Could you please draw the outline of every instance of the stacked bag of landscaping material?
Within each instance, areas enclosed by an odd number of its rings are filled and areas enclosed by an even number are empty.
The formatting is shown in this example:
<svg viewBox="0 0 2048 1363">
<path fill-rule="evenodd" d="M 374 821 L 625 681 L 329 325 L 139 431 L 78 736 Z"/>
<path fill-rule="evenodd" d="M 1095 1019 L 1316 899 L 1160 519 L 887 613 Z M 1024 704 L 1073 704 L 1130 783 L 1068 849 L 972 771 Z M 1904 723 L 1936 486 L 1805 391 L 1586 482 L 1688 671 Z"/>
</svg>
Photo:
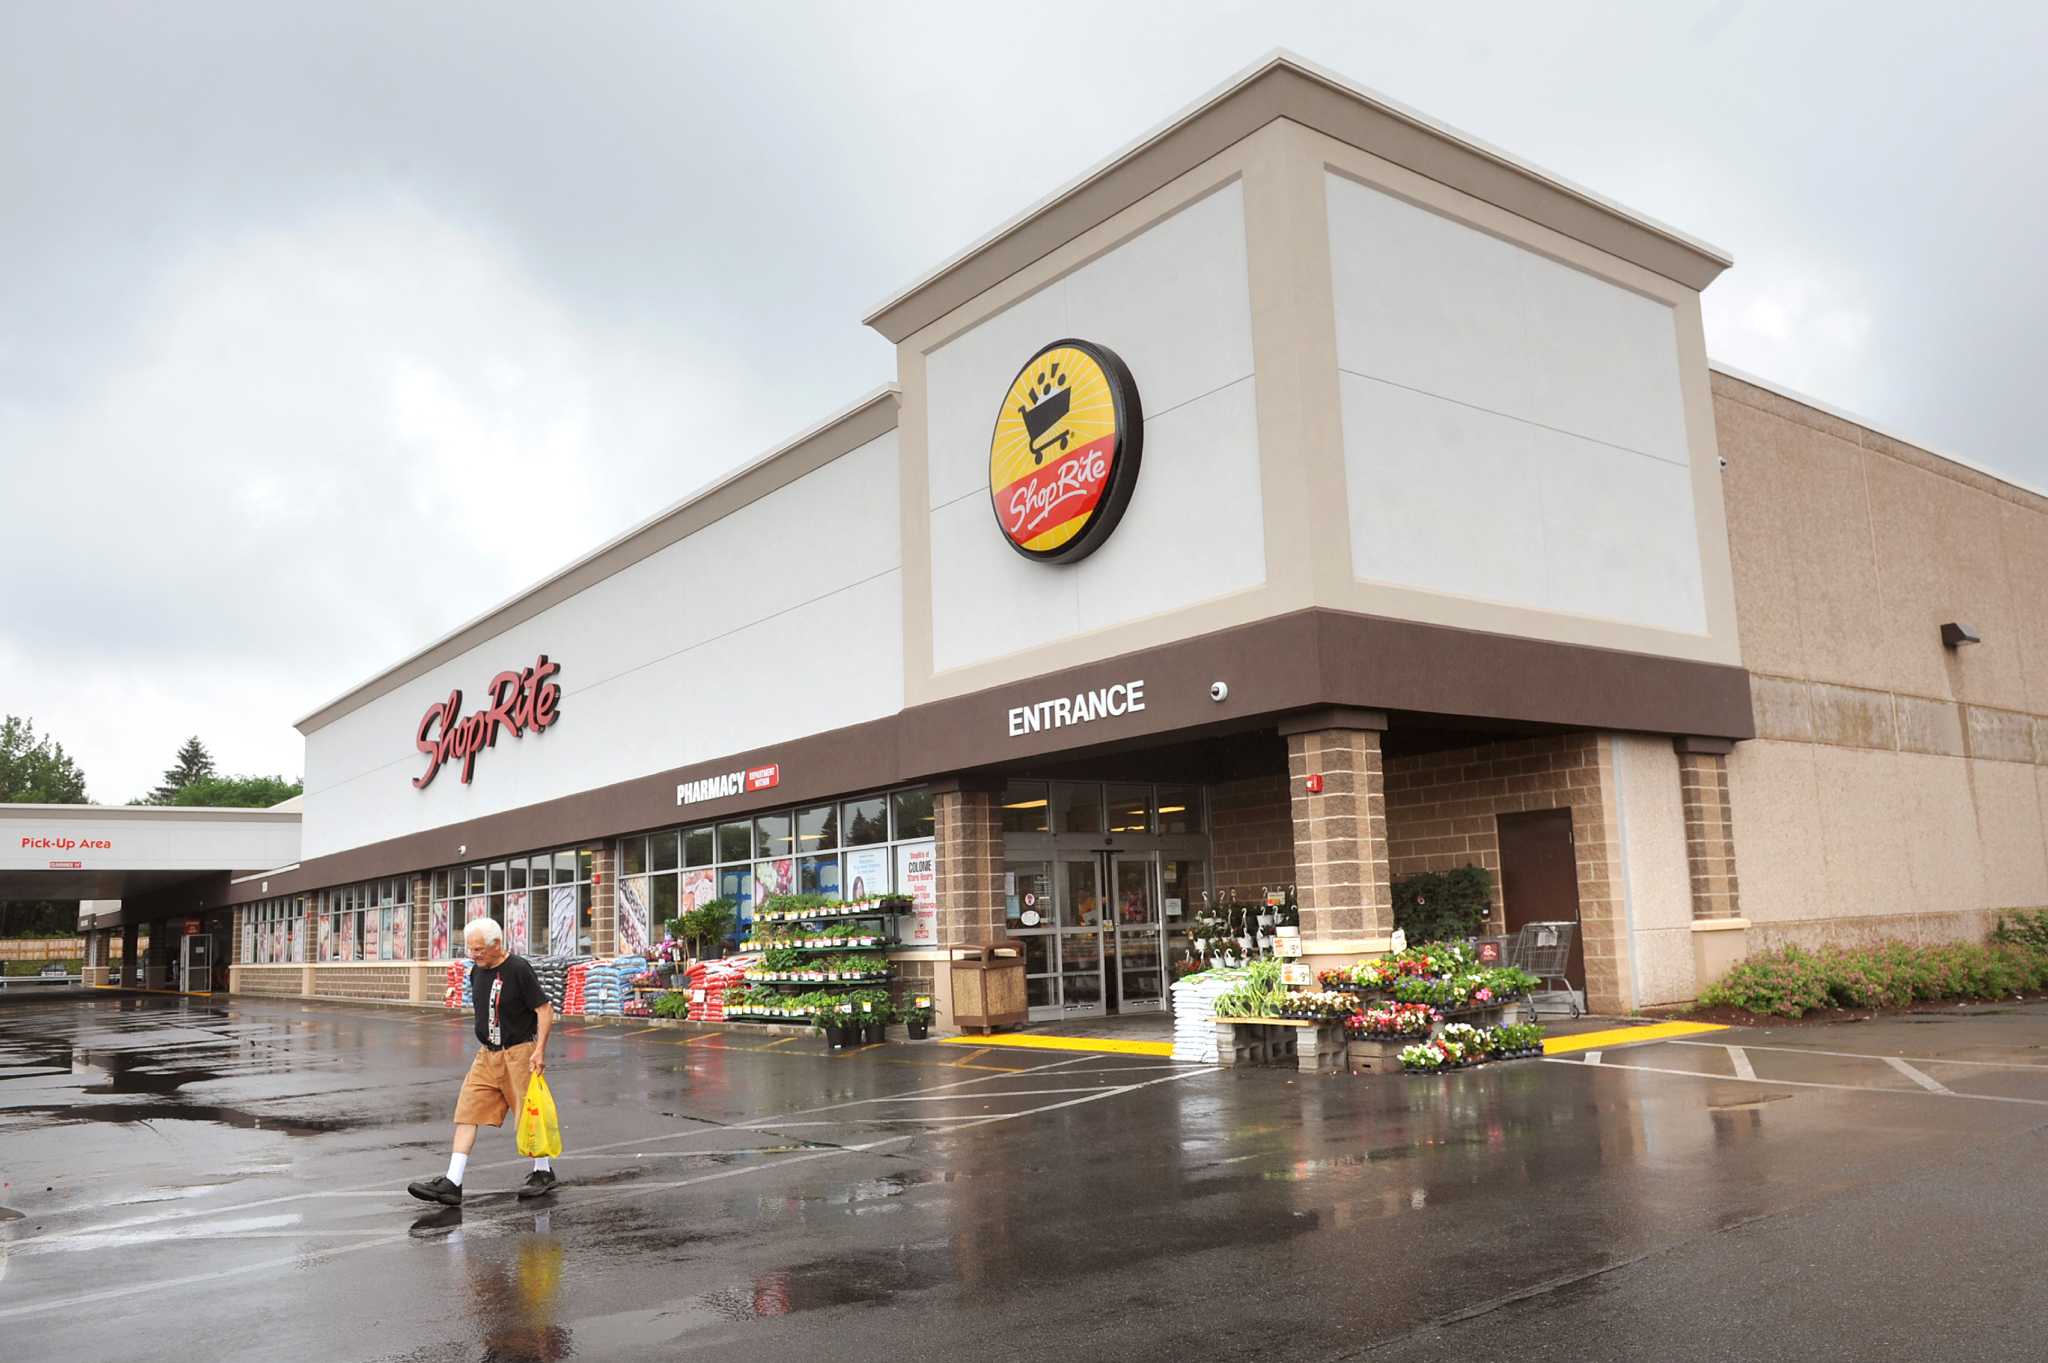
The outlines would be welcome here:
<svg viewBox="0 0 2048 1363">
<path fill-rule="evenodd" d="M 628 982 L 647 970 L 647 962 L 644 956 L 634 955 L 618 957 L 593 964 L 587 973 L 584 998 L 586 1015 L 621 1015 L 628 992 Z"/>
<path fill-rule="evenodd" d="M 687 970 L 685 987 L 690 991 L 691 1004 L 688 1015 L 690 1021 L 717 1022 L 725 1020 L 724 999 L 728 988 L 743 984 L 746 970 L 759 962 L 758 954 L 696 963 Z"/>
<path fill-rule="evenodd" d="M 570 965 L 566 973 L 562 1012 L 569 1016 L 583 1016 L 586 1010 L 585 995 L 587 975 L 595 962 L 588 960 L 580 960 Z"/>
<path fill-rule="evenodd" d="M 459 959 L 450 963 L 445 973 L 444 1006 L 451 1009 L 472 1007 L 469 979 L 471 964 L 467 959 Z"/>
<path fill-rule="evenodd" d="M 1173 984 L 1171 991 L 1174 1020 L 1174 1047 L 1171 1058 L 1178 1062 L 1212 1063 L 1218 1060 L 1214 1020 L 1216 999 L 1241 983 L 1245 976 L 1245 971 L 1219 968 L 1189 976 Z"/>
<path fill-rule="evenodd" d="M 544 956 L 530 959 L 550 1001 L 557 1011 L 565 1011 L 565 1003 L 569 970 L 574 964 L 590 959 L 582 956 Z"/>
</svg>

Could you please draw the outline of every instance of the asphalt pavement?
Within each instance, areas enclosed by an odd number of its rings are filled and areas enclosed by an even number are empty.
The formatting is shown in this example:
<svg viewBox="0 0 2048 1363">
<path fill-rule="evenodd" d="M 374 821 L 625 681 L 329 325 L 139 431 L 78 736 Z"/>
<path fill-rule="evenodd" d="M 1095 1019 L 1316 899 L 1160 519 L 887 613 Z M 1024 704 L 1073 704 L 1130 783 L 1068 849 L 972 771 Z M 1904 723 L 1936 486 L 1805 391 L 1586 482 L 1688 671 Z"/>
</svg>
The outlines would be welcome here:
<svg viewBox="0 0 2048 1363">
<path fill-rule="evenodd" d="M 1985 1008 L 1850 1025 L 1725 1032 L 1597 1047 L 1438 1077 L 1322 1077 L 1177 1065 L 1152 1057 L 903 1044 L 830 1055 L 815 1038 L 566 1021 L 550 1051 L 567 1143 L 560 1192 L 538 1205 L 511 1196 L 526 1170 L 508 1130 L 483 1133 L 459 1214 L 407 1198 L 404 1182 L 443 1171 L 453 1093 L 474 1044 L 463 1016 L 250 999 L 206 1002 L 99 994 L 0 1005 L 0 1336 L 9 1359 L 495 1359 L 971 1360 L 1680 1359 L 1935 1357 L 2036 1360 L 2048 1316 L 2034 1255 L 2048 1207 L 2039 1176 L 2048 1117 L 2048 1008 Z"/>
</svg>

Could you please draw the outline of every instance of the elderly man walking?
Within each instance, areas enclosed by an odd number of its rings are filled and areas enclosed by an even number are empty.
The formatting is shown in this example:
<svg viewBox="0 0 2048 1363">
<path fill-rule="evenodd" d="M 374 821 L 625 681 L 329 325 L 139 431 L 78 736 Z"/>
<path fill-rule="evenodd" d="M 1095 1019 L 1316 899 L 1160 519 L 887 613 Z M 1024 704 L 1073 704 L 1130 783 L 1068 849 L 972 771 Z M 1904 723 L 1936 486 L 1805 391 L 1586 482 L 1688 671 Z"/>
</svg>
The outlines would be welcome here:
<svg viewBox="0 0 2048 1363">
<path fill-rule="evenodd" d="M 505 949 L 500 925 L 487 917 L 469 922 L 465 932 L 466 953 L 475 964 L 470 976 L 479 1049 L 463 1083 L 455 1108 L 452 1153 L 446 1175 L 409 1184 L 407 1192 L 419 1199 L 455 1207 L 462 1203 L 465 1168 L 480 1125 L 499 1126 L 522 1106 L 530 1077 L 545 1071 L 544 1054 L 554 1012 L 532 964 Z M 539 1157 L 518 1196 L 525 1200 L 551 1193 L 558 1182 L 547 1157 Z"/>
</svg>

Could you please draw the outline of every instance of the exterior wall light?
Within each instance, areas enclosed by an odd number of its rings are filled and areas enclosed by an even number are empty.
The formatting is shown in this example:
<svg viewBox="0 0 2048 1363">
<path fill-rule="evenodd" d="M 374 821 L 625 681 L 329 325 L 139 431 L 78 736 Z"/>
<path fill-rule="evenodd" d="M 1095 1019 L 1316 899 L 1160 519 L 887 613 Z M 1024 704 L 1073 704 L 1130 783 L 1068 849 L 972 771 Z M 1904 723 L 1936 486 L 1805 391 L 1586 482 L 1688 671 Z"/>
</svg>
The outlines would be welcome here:
<svg viewBox="0 0 2048 1363">
<path fill-rule="evenodd" d="M 1943 645 L 1952 651 L 1964 645 L 1981 643 L 1981 638 L 1973 628 L 1959 622 L 1946 622 L 1940 628 Z"/>
</svg>

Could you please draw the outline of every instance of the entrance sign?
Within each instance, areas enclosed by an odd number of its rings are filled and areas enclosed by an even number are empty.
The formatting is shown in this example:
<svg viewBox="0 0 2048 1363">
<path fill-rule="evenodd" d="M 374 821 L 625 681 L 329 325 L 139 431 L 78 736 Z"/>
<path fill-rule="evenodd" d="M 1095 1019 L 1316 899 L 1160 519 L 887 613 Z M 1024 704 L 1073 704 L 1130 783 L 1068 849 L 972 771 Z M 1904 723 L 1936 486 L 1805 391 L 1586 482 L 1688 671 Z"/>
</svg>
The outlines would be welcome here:
<svg viewBox="0 0 2048 1363">
<path fill-rule="evenodd" d="M 1128 369 L 1114 351 L 1087 341 L 1067 338 L 1044 347 L 1028 360 L 1005 393 L 991 439 L 989 483 L 992 509 L 1007 543 L 1025 558 L 1048 563 L 1078 561 L 1099 547 L 1113 530 L 1129 502 L 1139 470 L 1144 420 L 1136 386 Z"/>
<path fill-rule="evenodd" d="M 430 704 L 416 729 L 416 748 L 427 755 L 427 771 L 412 780 L 413 787 L 423 790 L 431 784 L 441 767 L 452 760 L 462 762 L 461 782 L 471 783 L 479 751 L 494 746 L 501 730 L 518 739 L 529 730 L 539 733 L 552 726 L 559 717 L 560 687 L 550 680 L 561 668 L 542 653 L 534 665 L 519 671 L 504 671 L 493 678 L 486 689 L 490 704 L 465 718 L 461 716 L 463 692 L 452 689 L 446 700 Z M 429 735 L 437 721 L 441 726 L 438 738 Z"/>
<path fill-rule="evenodd" d="M 1012 737 L 1141 712 L 1146 709 L 1144 679 L 1137 679 L 1078 694 L 1011 708 L 1008 712 L 1008 733 Z"/>
</svg>

